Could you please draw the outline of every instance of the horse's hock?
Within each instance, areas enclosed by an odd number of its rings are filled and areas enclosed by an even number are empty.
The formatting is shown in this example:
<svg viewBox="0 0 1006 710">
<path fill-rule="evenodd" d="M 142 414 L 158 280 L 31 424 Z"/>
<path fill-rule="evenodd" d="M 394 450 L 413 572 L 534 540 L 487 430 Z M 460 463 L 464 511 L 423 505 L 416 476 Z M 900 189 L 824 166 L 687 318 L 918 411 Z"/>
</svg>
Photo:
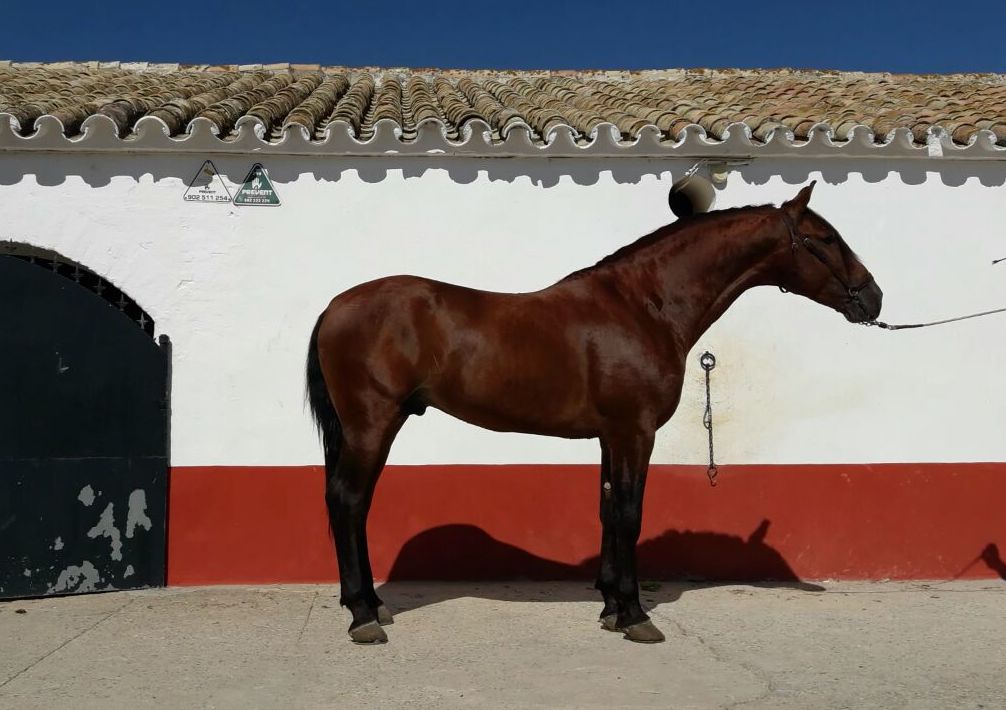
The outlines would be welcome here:
<svg viewBox="0 0 1006 710">
<path fill-rule="evenodd" d="M 1002 578 L 1006 444 L 1001 434 L 1000 328 L 983 318 L 891 334 L 847 323 L 874 317 L 879 301 L 858 262 L 884 287 L 884 321 L 912 323 L 968 314 L 1006 303 L 1006 282 L 992 261 L 1005 255 L 1001 76 L 937 77 L 801 72 L 485 73 L 342 72 L 276 66 L 213 72 L 176 66 L 1 65 L 6 103 L 0 110 L 0 204 L 4 205 L 0 255 L 0 596 L 60 594 L 137 586 L 336 581 L 338 574 L 325 499 L 358 512 L 370 491 L 327 487 L 322 452 L 303 402 L 304 349 L 318 315 L 335 294 L 400 273 L 467 288 L 359 298 L 355 335 L 330 346 L 346 377 L 324 387 L 340 391 L 367 378 L 388 439 L 400 416 L 429 407 L 397 430 L 366 521 L 373 579 L 577 579 L 615 590 L 628 567 L 601 558 L 627 559 L 635 528 L 602 532 L 601 435 L 609 444 L 611 499 L 602 515 L 633 520 L 642 467 L 649 458 L 635 574 L 636 579 L 766 580 Z M 778 237 L 789 259 L 754 277 L 827 302 L 843 315 L 769 286 L 748 289 L 678 357 L 685 368 L 660 369 L 668 352 L 656 352 L 679 321 L 647 330 L 639 324 L 692 306 L 761 238 Z M 695 241 L 700 251 L 733 233 L 738 242 L 679 275 L 673 258 L 637 282 L 585 289 L 634 261 L 592 265 L 666 224 L 680 237 L 689 221 L 716 226 Z M 856 250 L 845 251 L 818 225 L 776 219 L 779 208 L 816 180 L 810 207 Z M 718 357 L 711 394 L 719 485 L 709 487 L 705 379 L 697 357 L 707 349 Z M 898 104 L 896 124 L 830 114 L 829 105 L 860 106 L 879 94 Z M 917 102 L 933 94 L 953 99 L 976 118 L 973 130 Z M 648 437 L 673 406 L 624 401 L 636 389 L 649 395 L 681 385 L 675 417 Z M 504 322 L 498 341 L 465 341 L 447 353 L 446 334 Z M 349 437 L 364 419 L 355 390 L 337 412 Z M 384 442 L 361 437 L 353 447 L 374 465 L 383 459 Z M 562 309 L 533 307 L 550 288 L 569 294 Z M 738 214 L 765 217 L 742 235 L 729 230 Z M 805 118 L 785 129 L 769 120 L 779 112 Z M 123 99 L 103 109 L 86 90 Z M 361 558 L 359 594 L 372 609 Z M 808 279 L 777 284 L 796 268 Z M 188 99 L 215 96 L 200 112 Z M 627 603 L 608 593 L 616 617 Z M 696 105 L 724 116 L 707 122 Z M 589 387 L 568 386 L 587 371 Z"/>
</svg>

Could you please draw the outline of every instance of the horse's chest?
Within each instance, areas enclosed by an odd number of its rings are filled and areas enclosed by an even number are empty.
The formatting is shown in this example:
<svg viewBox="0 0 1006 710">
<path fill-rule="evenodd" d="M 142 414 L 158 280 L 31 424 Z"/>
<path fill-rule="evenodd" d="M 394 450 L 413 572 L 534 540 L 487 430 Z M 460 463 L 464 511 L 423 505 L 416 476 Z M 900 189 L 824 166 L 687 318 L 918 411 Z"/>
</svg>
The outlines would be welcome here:
<svg viewBox="0 0 1006 710">
<path fill-rule="evenodd" d="M 608 368 L 599 372 L 597 379 L 599 392 L 603 399 L 626 406 L 662 413 L 667 412 L 667 418 L 672 413 L 680 398 L 683 380 L 683 366 L 668 357 L 661 357 L 652 353 L 645 357 L 617 360 L 613 360 Z"/>
</svg>

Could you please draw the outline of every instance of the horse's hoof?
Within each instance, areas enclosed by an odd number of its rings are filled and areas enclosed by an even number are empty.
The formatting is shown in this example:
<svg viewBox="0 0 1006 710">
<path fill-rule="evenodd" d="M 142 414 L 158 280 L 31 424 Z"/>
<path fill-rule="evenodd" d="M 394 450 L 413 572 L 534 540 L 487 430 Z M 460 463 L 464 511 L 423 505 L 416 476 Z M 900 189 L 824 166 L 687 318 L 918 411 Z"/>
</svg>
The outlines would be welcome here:
<svg viewBox="0 0 1006 710">
<path fill-rule="evenodd" d="M 370 621 L 354 628 L 350 628 L 349 633 L 353 642 L 357 644 L 366 645 L 387 643 L 388 637 L 377 621 Z"/>
<path fill-rule="evenodd" d="M 624 638 L 637 643 L 660 643 L 665 641 L 665 635 L 649 620 L 620 629 L 624 632 Z"/>
<path fill-rule="evenodd" d="M 617 625 L 617 614 L 610 614 L 608 615 L 602 616 L 600 620 L 601 628 L 607 631 L 616 632 L 620 630 Z"/>
<path fill-rule="evenodd" d="M 387 607 L 386 605 L 382 604 L 376 609 L 377 621 L 382 626 L 389 625 L 394 623 L 393 615 Z"/>
</svg>

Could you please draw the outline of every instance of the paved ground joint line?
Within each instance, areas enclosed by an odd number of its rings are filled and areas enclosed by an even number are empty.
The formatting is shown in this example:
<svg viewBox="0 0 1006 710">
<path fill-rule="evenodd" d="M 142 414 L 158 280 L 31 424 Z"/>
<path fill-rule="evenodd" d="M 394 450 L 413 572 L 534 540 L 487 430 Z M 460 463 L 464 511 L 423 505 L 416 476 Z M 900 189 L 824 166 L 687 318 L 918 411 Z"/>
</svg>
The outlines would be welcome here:
<svg viewBox="0 0 1006 710">
<path fill-rule="evenodd" d="M 668 616 L 659 617 L 665 619 L 678 628 L 683 637 L 693 640 L 701 646 L 718 662 L 728 666 L 734 666 L 744 669 L 765 686 L 765 690 L 756 697 L 730 702 L 725 705 L 721 706 L 721 710 L 730 710 L 761 701 L 775 694 L 777 689 L 770 674 L 755 665 L 747 663 L 737 659 L 728 659 L 715 645 L 707 641 L 701 634 L 688 630 L 678 619 Z"/>
<path fill-rule="evenodd" d="M 123 610 L 132 604 L 135 599 L 131 598 L 123 604 L 67 640 L 29 664 L 5 680 L 0 685 L 1 689 L 54 654 L 82 636 L 88 633 L 98 626 Z"/>
<path fill-rule="evenodd" d="M 319 595 L 319 591 L 315 591 L 303 624 L 297 638 L 297 643 L 300 643 L 309 623 L 312 612 L 315 604 Z"/>
</svg>

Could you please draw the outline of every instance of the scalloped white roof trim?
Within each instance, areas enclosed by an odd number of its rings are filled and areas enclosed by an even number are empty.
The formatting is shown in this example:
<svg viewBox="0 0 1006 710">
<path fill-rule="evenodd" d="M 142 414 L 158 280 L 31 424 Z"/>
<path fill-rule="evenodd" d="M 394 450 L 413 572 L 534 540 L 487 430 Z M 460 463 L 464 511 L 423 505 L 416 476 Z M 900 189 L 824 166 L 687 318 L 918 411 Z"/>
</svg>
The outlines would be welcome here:
<svg viewBox="0 0 1006 710">
<path fill-rule="evenodd" d="M 660 131 L 654 124 L 643 127 L 632 141 L 621 140 L 617 127 L 607 122 L 596 126 L 586 141 L 577 142 L 575 129 L 561 124 L 549 130 L 543 143 L 536 143 L 528 126 L 518 122 L 504 129 L 503 140 L 493 140 L 490 126 L 477 118 L 462 124 L 460 140 L 449 140 L 447 126 L 438 119 L 427 119 L 418 125 L 416 138 L 403 142 L 401 126 L 389 118 L 376 121 L 372 136 L 365 140 L 355 138 L 351 124 L 339 120 L 327 125 L 322 140 L 311 140 L 305 129 L 297 124 L 286 127 L 280 141 L 265 141 L 266 128 L 258 118 L 244 115 L 235 123 L 236 136 L 223 140 L 216 124 L 202 117 L 190 121 L 185 135 L 170 137 L 167 125 L 157 117 L 145 116 L 136 123 L 132 134 L 120 139 L 114 122 L 106 116 L 92 115 L 82 123 L 80 136 L 66 137 L 61 120 L 46 114 L 35 121 L 32 134 L 21 136 L 18 121 L 10 114 L 0 112 L 0 151 L 50 151 L 286 155 L 420 156 L 443 155 L 482 157 L 706 157 L 710 158 L 769 157 L 909 158 L 1006 159 L 1006 147 L 997 146 L 994 132 L 979 129 L 966 146 L 957 145 L 942 127 L 929 128 L 926 145 L 917 145 L 909 128 L 897 128 L 875 143 L 873 131 L 864 124 L 854 127 L 847 140 L 836 141 L 828 124 L 815 124 L 806 140 L 797 141 L 789 129 L 776 129 L 762 142 L 752 140 L 750 128 L 741 122 L 728 125 L 722 140 L 711 139 L 700 125 L 686 126 L 678 140 L 662 140 Z"/>
</svg>

